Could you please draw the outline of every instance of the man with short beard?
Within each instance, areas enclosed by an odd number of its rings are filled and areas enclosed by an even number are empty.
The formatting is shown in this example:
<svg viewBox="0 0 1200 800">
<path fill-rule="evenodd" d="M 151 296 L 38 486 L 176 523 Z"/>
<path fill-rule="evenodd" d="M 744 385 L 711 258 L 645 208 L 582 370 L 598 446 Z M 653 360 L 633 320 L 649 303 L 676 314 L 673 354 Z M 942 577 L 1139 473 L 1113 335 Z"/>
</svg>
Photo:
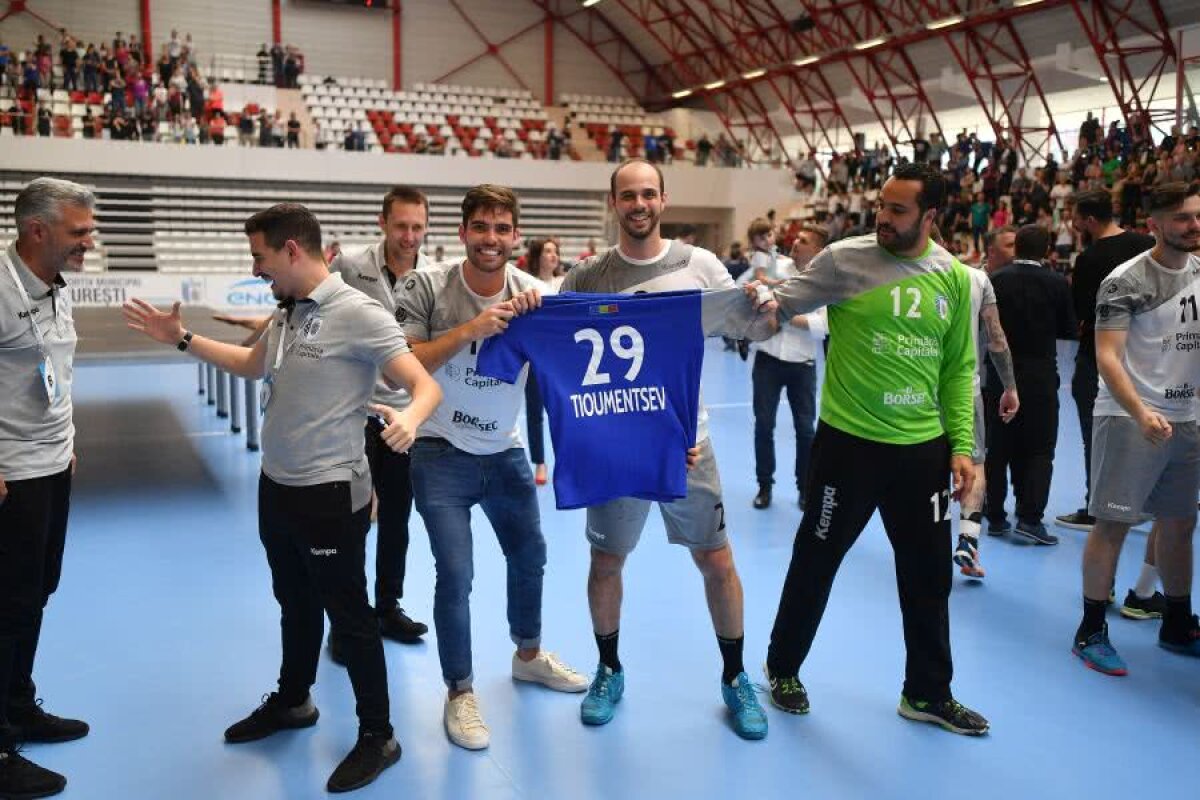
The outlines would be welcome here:
<svg viewBox="0 0 1200 800">
<path fill-rule="evenodd" d="M 1157 241 L 1155 248 L 1120 265 L 1101 283 L 1097 297 L 1095 331 L 1097 364 L 1102 380 L 1096 400 L 1093 433 L 1093 489 L 1088 512 L 1097 519 L 1089 535 L 1083 558 L 1084 616 L 1075 635 L 1073 651 L 1089 668 L 1111 675 L 1126 675 L 1127 667 L 1108 640 L 1105 610 L 1123 541 L 1130 527 L 1147 515 L 1156 517 L 1156 561 L 1165 593 L 1159 646 L 1186 655 L 1200 658 L 1200 622 L 1192 612 L 1190 593 L 1193 565 L 1192 536 L 1196 521 L 1196 500 L 1200 487 L 1200 434 L 1194 398 L 1200 382 L 1200 363 L 1194 351 L 1200 339 L 1200 316 L 1196 298 L 1200 285 L 1200 189 L 1181 183 L 1163 184 L 1152 191 L 1150 224 Z"/>
<path fill-rule="evenodd" d="M 95 196 L 81 184 L 39 177 L 17 194 L 15 205 L 17 240 L 0 254 L 0 419 L 0 797 L 43 797 L 62 792 L 67 780 L 62 776 L 20 756 L 18 744 L 61 742 L 86 737 L 90 728 L 84 721 L 60 718 L 42 710 L 32 675 L 46 605 L 59 584 L 66 537 L 72 480 L 75 466 L 73 410 L 71 392 L 76 336 L 70 299 L 62 273 L 82 271 L 86 252 L 93 249 Z"/>
<path fill-rule="evenodd" d="M 743 593 L 726 530 L 720 480 L 708 432 L 707 413 L 701 404 L 695 447 L 690 450 L 687 497 L 659 505 L 670 542 L 686 546 L 701 574 L 723 664 L 721 691 L 736 733 L 746 739 L 761 739 L 767 734 L 767 721 L 743 665 Z M 637 157 L 624 162 L 611 173 L 609 203 L 620 226 L 617 246 L 572 268 L 561 287 L 561 292 L 626 293 L 735 288 L 727 270 L 715 254 L 681 241 L 662 239 L 659 222 L 667 201 L 663 177 L 657 166 Z M 623 694 L 625 675 L 618 654 L 624 563 L 638 542 L 652 503 L 626 496 L 587 509 L 587 537 L 591 545 L 588 599 L 600 661 L 594 680 L 581 706 L 582 723 L 597 726 L 610 721 Z M 706 313 L 706 335 L 726 335 L 740 339 L 764 340 L 773 331 L 773 301 L 756 314 L 756 301 L 736 304 L 741 314 L 731 312 L 728 319 L 713 319 L 719 315 Z"/>
<path fill-rule="evenodd" d="M 907 719 L 933 723 L 958 734 L 986 734 L 989 722 L 952 698 L 948 602 L 951 585 L 950 471 L 953 475 L 953 497 L 960 500 L 972 487 L 974 353 L 971 338 L 971 289 L 967 268 L 929 238 L 945 196 L 945 181 L 936 169 L 922 163 L 900 166 L 881 190 L 875 235 L 842 240 L 823 250 L 803 273 L 775 289 L 782 315 L 789 317 L 827 306 L 831 342 L 817 433 L 813 445 L 805 494 L 807 506 L 797 534 L 765 665 L 772 703 L 788 713 L 807 714 L 810 703 L 797 673 L 808 655 L 841 561 L 877 509 L 893 548 L 907 653 L 906 675 L 898 712 Z"/>
<path fill-rule="evenodd" d="M 588 680 L 541 647 L 543 577 L 546 555 L 533 474 L 518 432 L 517 417 L 524 398 L 524 379 L 510 385 L 477 373 L 477 354 L 480 342 L 505 330 L 510 319 L 540 306 L 539 281 L 508 262 L 519 236 L 519 205 L 516 195 L 506 187 L 484 184 L 469 190 L 463 201 L 459 233 L 467 258 L 410 272 L 397 296 L 396 316 L 417 356 L 444 389 L 445 401 L 425 425 L 412 450 L 412 475 L 415 504 L 425 523 L 436 566 L 434 620 L 443 678 L 448 690 L 444 708 L 444 726 L 452 743 L 472 751 L 489 747 L 490 736 L 473 689 L 470 598 L 474 566 L 470 509 L 478 505 L 493 527 L 506 561 L 509 634 L 517 649 L 512 658 L 512 679 L 538 683 L 556 691 L 582 692 Z"/>
<path fill-rule="evenodd" d="M 1077 407 L 1084 448 L 1085 486 L 1085 506 L 1074 512 L 1056 517 L 1056 523 L 1063 527 L 1088 531 L 1095 522 L 1086 509 L 1090 502 L 1092 429 L 1093 411 L 1098 389 L 1098 377 L 1094 332 L 1097 291 L 1101 283 L 1116 267 L 1153 247 L 1153 238 L 1122 229 L 1114 218 L 1112 195 L 1107 190 L 1094 190 L 1075 195 L 1072 225 L 1084 239 L 1086 247 L 1076 259 L 1071 287 L 1076 317 L 1080 326 L 1080 337 L 1071 389 Z"/>
</svg>

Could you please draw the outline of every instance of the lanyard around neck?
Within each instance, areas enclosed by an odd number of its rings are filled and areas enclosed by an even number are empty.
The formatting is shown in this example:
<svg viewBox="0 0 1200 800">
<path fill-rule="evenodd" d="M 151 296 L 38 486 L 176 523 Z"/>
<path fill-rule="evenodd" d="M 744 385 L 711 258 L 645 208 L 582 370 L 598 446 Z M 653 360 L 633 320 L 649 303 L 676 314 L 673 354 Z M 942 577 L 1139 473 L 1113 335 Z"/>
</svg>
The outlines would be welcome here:
<svg viewBox="0 0 1200 800">
<path fill-rule="evenodd" d="M 44 356 L 47 352 L 44 337 L 38 326 L 32 300 L 20 279 L 12 259 L 6 254 L 4 260 L 21 298 L 35 338 L 38 349 Z"/>
</svg>

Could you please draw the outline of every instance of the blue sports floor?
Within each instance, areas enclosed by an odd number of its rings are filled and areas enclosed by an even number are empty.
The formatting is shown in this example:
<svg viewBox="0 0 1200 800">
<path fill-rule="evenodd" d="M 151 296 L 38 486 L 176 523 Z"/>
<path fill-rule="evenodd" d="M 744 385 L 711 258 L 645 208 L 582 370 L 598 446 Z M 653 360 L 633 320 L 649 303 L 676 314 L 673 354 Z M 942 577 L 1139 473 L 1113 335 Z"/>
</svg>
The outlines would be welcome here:
<svg viewBox="0 0 1200 800">
<path fill-rule="evenodd" d="M 1110 678 L 1086 670 L 1068 651 L 1079 614 L 1081 533 L 1061 530 L 1061 546 L 1041 548 L 984 537 L 985 583 L 970 584 L 957 575 L 951 609 L 957 697 L 990 717 L 993 732 L 983 740 L 958 737 L 896 716 L 904 656 L 890 550 L 876 519 L 845 562 L 810 659 L 802 672 L 814 709 L 804 718 L 768 710 L 771 729 L 765 742 L 741 742 L 727 726 L 718 690 L 719 660 L 698 574 L 683 550 L 667 545 L 654 513 L 628 569 L 621 643 L 628 688 L 615 720 L 603 729 L 583 728 L 578 719 L 579 698 L 513 683 L 503 608 L 504 573 L 498 547 L 481 515 L 477 515 L 474 621 L 476 687 L 493 736 L 491 749 L 473 754 L 448 744 L 442 725 L 443 688 L 433 641 L 417 647 L 386 643 L 395 728 L 404 749 L 402 761 L 356 798 L 721 798 L 1050 798 L 1194 797 L 1196 780 L 1188 765 L 1200 752 L 1200 665 L 1156 647 L 1157 624 L 1111 618 L 1112 639 L 1131 666 L 1129 678 Z M 278 615 L 254 521 L 258 460 L 197 395 L 194 366 L 81 367 L 75 374 L 79 464 L 62 586 L 50 604 L 35 678 L 51 712 L 87 718 L 94 732 L 77 743 L 29 747 L 26 755 L 69 776 L 68 798 L 177 800 L 321 798 L 328 775 L 354 742 L 356 726 L 348 678 L 325 657 L 314 694 L 322 714 L 317 727 L 238 747 L 224 745 L 221 732 L 273 688 L 278 666 Z M 727 519 L 746 593 L 747 667 L 757 681 L 799 514 L 784 468 L 771 509 L 755 512 L 749 367 L 710 340 L 703 382 L 726 496 Z M 587 561 L 582 512 L 556 512 L 549 487 L 542 494 L 543 523 L 549 546 L 544 618 L 544 643 L 582 671 L 594 670 L 595 655 L 585 596 Z M 1049 515 L 1077 508 L 1082 492 L 1082 465 L 1074 407 L 1064 384 L 1059 446 Z M 415 513 L 405 605 L 414 617 L 431 623 L 433 564 L 421 520 Z M 1145 531 L 1132 534 L 1116 583 L 1121 596 L 1137 575 Z M 784 406 L 777 435 L 780 464 L 791 464 L 791 428 Z"/>
</svg>

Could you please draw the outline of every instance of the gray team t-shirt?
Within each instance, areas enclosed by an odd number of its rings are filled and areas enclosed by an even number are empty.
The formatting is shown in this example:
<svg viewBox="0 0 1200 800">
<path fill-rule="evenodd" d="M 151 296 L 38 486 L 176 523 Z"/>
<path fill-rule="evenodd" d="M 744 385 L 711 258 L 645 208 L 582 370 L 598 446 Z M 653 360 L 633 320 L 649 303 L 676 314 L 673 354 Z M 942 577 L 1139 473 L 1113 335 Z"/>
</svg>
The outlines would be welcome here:
<svg viewBox="0 0 1200 800">
<path fill-rule="evenodd" d="M 1187 265 L 1181 270 L 1168 269 L 1157 262 L 1146 252 L 1120 265 L 1103 281 L 1097 294 L 1096 330 L 1128 330 L 1123 364 L 1142 402 L 1171 422 L 1196 420 L 1195 399 L 1200 377 L 1200 257 L 1190 256 Z M 1113 396 L 1101 376 L 1094 416 L 1129 416 Z"/>
<path fill-rule="evenodd" d="M 337 481 L 350 481 L 354 511 L 370 500 L 371 485 L 363 433 L 367 409 L 380 368 L 411 349 L 392 315 L 375 301 L 346 285 L 339 274 L 331 274 L 304 300 L 297 301 L 293 310 L 279 309 L 268 327 L 265 358 L 270 389 L 262 430 L 263 471 L 272 481 L 291 486 L 304 486 Z"/>
<path fill-rule="evenodd" d="M 398 276 L 394 286 L 386 275 L 385 239 L 356 253 L 340 253 L 329 266 L 330 271 L 341 275 L 346 285 L 358 290 L 380 303 L 389 313 L 394 315 L 397 307 L 396 296 L 401 291 L 405 276 Z M 376 384 L 373 402 L 399 409 L 407 408 L 411 400 L 406 390 L 390 388 L 381 375 Z M 419 251 L 414 269 L 420 269 L 429 265 L 423 253 Z"/>
<path fill-rule="evenodd" d="M 494 454 L 523 444 L 517 426 L 517 417 L 524 399 L 524 386 L 527 370 L 523 370 L 517 383 L 510 384 L 478 374 L 476 367 L 479 342 L 473 342 L 460 350 L 432 375 L 443 389 L 443 401 L 421 429 L 421 435 L 442 437 L 459 449 L 475 455 Z M 404 280 L 402 290 L 397 296 L 398 306 L 396 317 L 406 335 L 417 341 L 431 341 L 472 320 L 489 307 L 510 299 L 516 294 L 532 288 L 542 289 L 544 284 L 510 264 L 506 265 L 505 283 L 502 291 L 490 298 L 473 293 L 464 280 L 462 262 L 439 264 L 410 273 Z"/>
<path fill-rule="evenodd" d="M 625 257 L 617 247 L 585 260 L 568 272 L 560 292 L 623 293 L 629 294 L 700 289 L 732 289 L 736 286 L 722 262 L 710 251 L 674 240 L 664 240 L 663 250 L 652 260 L 636 260 Z M 752 300 L 737 292 L 713 292 L 702 296 L 702 322 L 705 335 L 764 341 L 772 335 L 768 319 L 754 311 Z M 708 438 L 708 414 L 701 395 L 697 434 L 698 444 Z"/>
<path fill-rule="evenodd" d="M 968 268 L 968 274 L 971 280 L 971 293 L 970 297 L 972 328 L 972 341 L 976 354 L 978 368 L 976 371 L 974 381 L 975 391 L 979 393 L 982 381 L 980 377 L 985 374 L 984 359 L 986 354 L 981 342 L 986 338 L 981 317 L 981 310 L 987 306 L 994 306 L 998 303 L 989 277 L 982 268 Z"/>
<path fill-rule="evenodd" d="M 74 429 L 71 393 L 73 374 L 73 361 L 77 339 L 69 296 L 60 290 L 66 285 L 60 276 L 53 286 L 48 286 L 32 273 L 19 257 L 13 244 L 0 254 L 0 477 L 6 481 L 38 478 L 59 473 L 68 467 L 73 450 Z M 43 363 L 30 318 L 30 311 L 41 333 L 53 365 L 57 384 L 56 395 L 52 401 L 48 398 L 39 367 Z M 14 284 L 8 263 L 15 269 L 20 285 Z"/>
</svg>

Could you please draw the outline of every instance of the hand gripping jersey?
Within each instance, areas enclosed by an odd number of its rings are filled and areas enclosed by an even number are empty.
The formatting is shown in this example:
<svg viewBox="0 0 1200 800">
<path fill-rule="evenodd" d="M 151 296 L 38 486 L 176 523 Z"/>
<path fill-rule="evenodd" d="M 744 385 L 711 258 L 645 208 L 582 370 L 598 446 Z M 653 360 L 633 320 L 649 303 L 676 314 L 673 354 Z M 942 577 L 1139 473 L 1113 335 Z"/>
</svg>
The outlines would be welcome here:
<svg viewBox="0 0 1200 800">
<path fill-rule="evenodd" d="M 686 496 L 686 450 L 696 443 L 704 331 L 701 305 L 711 305 L 713 293 L 727 296 L 728 302 L 745 302 L 740 290 L 709 293 L 686 291 L 636 295 L 563 294 L 543 298 L 543 308 L 513 319 L 505 333 L 486 340 L 478 355 L 478 372 L 508 382 L 516 381 L 527 361 L 535 374 L 549 418 L 551 435 L 557 457 L 554 474 L 557 508 L 564 509 L 594 505 L 623 496 L 668 502 Z"/>
</svg>

